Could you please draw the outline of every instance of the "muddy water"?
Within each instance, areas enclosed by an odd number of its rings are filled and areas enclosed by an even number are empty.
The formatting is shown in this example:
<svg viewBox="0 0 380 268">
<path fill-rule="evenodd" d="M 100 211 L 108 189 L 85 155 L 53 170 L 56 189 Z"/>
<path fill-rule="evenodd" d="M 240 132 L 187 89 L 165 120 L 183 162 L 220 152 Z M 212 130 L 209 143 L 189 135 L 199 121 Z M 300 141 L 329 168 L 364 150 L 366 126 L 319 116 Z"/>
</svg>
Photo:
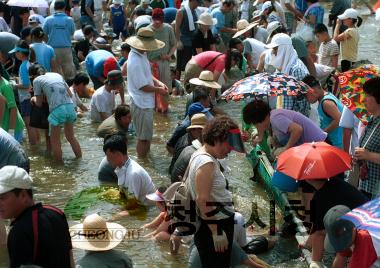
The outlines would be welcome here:
<svg viewBox="0 0 380 268">
<path fill-rule="evenodd" d="M 75 127 L 75 133 L 82 147 L 83 158 L 79 160 L 75 159 L 68 143 L 63 142 L 64 166 L 54 164 L 49 156 L 45 155 L 43 146 L 31 149 L 27 145 L 27 150 L 31 160 L 31 174 L 34 178 L 35 192 L 35 199 L 47 203 L 63 208 L 73 194 L 89 187 L 98 186 L 97 171 L 98 165 L 104 155 L 102 151 L 102 139 L 95 136 L 96 127 L 87 116 L 78 120 Z M 184 98 L 170 97 L 170 112 L 166 115 L 156 114 L 154 120 L 154 137 L 152 143 L 152 150 L 148 158 L 144 161 L 135 159 L 135 141 L 132 137 L 129 142 L 129 153 L 131 157 L 139 162 L 148 172 L 157 186 L 169 184 L 170 180 L 167 175 L 167 169 L 170 163 L 170 159 L 165 148 L 165 144 L 175 126 L 183 114 Z M 232 153 L 225 161 L 229 167 L 226 174 L 234 194 L 236 206 L 245 217 L 249 218 L 250 214 L 251 202 L 258 203 L 260 217 L 264 222 L 269 223 L 269 203 L 267 195 L 259 185 L 249 179 L 253 174 L 249 164 L 245 159 L 244 155 Z M 136 267 L 187 267 L 187 248 L 183 246 L 178 256 L 169 255 L 167 243 L 156 243 L 143 238 L 126 240 L 118 248 L 127 252 L 133 260 Z M 368 59 L 375 63 L 380 65 L 380 23 L 375 21 L 374 16 L 363 16 L 364 22 L 360 30 L 361 39 L 359 53 L 359 59 Z M 283 239 L 278 241 L 274 250 L 262 256 L 267 261 L 275 267 L 305 267 L 296 249 L 296 241 Z M 151 207 L 143 214 L 121 218 L 116 221 L 130 229 L 138 228 L 155 217 L 158 212 L 155 207 Z M 86 214 L 96 212 L 109 219 L 119 211 L 122 207 L 102 202 L 99 206 L 88 208 Z M 240 120 L 240 103 L 222 103 L 221 107 L 236 120 Z M 7 263 L 6 250 L 0 249 L 0 267 L 5 267 Z M 75 257 L 79 257 L 84 253 L 78 250 L 74 250 Z M 68 224 L 72 225 L 79 222 L 70 219 Z M 367 9 L 360 12 L 366 13 Z M 279 220 L 280 215 L 276 215 Z"/>
</svg>

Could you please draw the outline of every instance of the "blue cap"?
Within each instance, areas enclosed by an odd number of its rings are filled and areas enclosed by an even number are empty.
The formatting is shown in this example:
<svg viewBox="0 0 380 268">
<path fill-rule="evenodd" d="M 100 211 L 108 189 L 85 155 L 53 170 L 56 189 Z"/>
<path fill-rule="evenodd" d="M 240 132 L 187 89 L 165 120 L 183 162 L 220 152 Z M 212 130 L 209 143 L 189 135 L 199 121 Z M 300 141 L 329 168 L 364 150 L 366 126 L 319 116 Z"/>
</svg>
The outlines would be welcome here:
<svg viewBox="0 0 380 268">
<path fill-rule="evenodd" d="M 12 50 L 8 52 L 10 54 L 18 52 L 22 52 L 26 53 L 29 52 L 29 49 L 23 48 L 16 46 L 16 47 L 12 49 Z"/>
<path fill-rule="evenodd" d="M 209 109 L 204 107 L 200 102 L 196 102 L 192 104 L 191 104 L 188 109 L 188 114 L 190 118 L 195 114 L 198 113 L 206 113 L 210 110 Z"/>
</svg>

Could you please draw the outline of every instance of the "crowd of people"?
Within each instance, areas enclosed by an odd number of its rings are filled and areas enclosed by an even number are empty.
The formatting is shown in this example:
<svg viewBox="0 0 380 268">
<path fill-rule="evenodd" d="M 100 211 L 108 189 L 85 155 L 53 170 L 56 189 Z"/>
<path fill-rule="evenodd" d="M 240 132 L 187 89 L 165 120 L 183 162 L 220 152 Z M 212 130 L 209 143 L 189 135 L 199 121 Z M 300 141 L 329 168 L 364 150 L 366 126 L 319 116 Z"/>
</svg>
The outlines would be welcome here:
<svg viewBox="0 0 380 268">
<path fill-rule="evenodd" d="M 380 239 L 367 232 L 342 223 L 342 232 L 351 231 L 351 236 L 339 238 L 339 233 L 330 230 L 340 215 L 380 196 L 380 145 L 377 139 L 380 134 L 380 78 L 372 78 L 364 84 L 365 105 L 372 118 L 366 126 L 326 87 L 326 82 L 334 72 L 344 72 L 357 67 L 359 46 L 361 18 L 352 1 L 335 0 L 326 23 L 324 6 L 317 0 L 241 0 L 140 0 L 46 0 L 46 7 L 9 6 L 6 1 L 0 2 L 0 244 L 7 244 L 10 268 L 31 265 L 39 267 L 133 267 L 133 256 L 116 249 L 128 232 L 124 226 L 107 221 L 98 214 L 87 215 L 80 224 L 69 227 L 64 212 L 56 207 L 39 203 L 33 198 L 33 181 L 29 173 L 33 168 L 24 149 L 26 142 L 32 147 L 42 143 L 41 132 L 45 138 L 46 150 L 58 164 L 64 164 L 61 141 L 62 130 L 76 158 L 82 158 L 82 150 L 75 131 L 76 121 L 85 116 L 98 125 L 97 136 L 104 139 L 103 147 L 104 155 L 98 170 L 99 183 L 111 183 L 118 186 L 121 196 L 134 199 L 141 206 L 156 206 L 160 214 L 142 229 L 153 229 L 145 236 L 157 241 L 168 241 L 172 254 L 177 254 L 184 237 L 190 236 L 189 267 L 233 267 L 241 264 L 250 267 L 270 267 L 255 255 L 268 250 L 274 245 L 266 236 L 256 236 L 247 242 L 246 221 L 234 206 L 228 179 L 224 174 L 225 166 L 220 163 L 232 150 L 245 154 L 244 141 L 256 146 L 269 136 L 274 159 L 289 148 L 311 142 L 324 141 L 349 153 L 354 158 L 352 170 L 334 177 L 303 181 L 300 185 L 300 193 L 306 213 L 305 221 L 311 223 L 309 239 L 303 247 L 311 248 L 311 268 L 324 267 L 323 258 L 325 239 L 335 248 L 336 254 L 332 267 L 378 267 L 380 259 L 377 255 Z M 308 85 L 307 93 L 303 94 L 255 99 L 244 106 L 242 116 L 245 126 L 254 126 L 258 133 L 253 135 L 249 127 L 240 132 L 238 124 L 218 105 L 220 94 L 237 81 L 258 73 L 278 71 Z M 170 113 L 169 102 L 174 98 L 187 98 L 182 117 L 165 146 L 171 158 L 167 186 L 158 187 L 139 161 L 149 156 L 154 130 L 154 113 Z M 136 136 L 136 158 L 132 159 L 128 153 L 129 136 Z M 189 203 L 190 207 L 181 207 L 189 216 L 178 216 L 173 200 Z M 72 248 L 86 250 L 85 256 L 74 261 Z M 372 15 L 375 11 L 368 1 L 363 0 Z M 4 219 L 12 220 L 7 234 Z M 81 101 L 90 98 L 89 107 Z M 123 212 L 117 217 L 129 217 Z"/>
</svg>

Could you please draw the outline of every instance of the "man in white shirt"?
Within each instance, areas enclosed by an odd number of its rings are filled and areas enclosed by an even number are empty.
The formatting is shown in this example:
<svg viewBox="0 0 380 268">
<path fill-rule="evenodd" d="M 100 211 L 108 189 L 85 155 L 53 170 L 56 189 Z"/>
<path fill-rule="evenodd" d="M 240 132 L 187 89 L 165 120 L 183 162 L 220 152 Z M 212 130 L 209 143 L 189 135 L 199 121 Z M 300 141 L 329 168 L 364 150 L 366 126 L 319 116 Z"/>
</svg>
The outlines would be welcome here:
<svg viewBox="0 0 380 268">
<path fill-rule="evenodd" d="M 113 114 L 115 106 L 115 93 L 123 92 L 124 86 L 124 82 L 121 71 L 117 70 L 113 70 L 108 73 L 104 86 L 96 90 L 92 97 L 90 107 L 91 113 L 91 117 L 92 121 L 97 122 L 101 122 L 103 121 Z"/>
<path fill-rule="evenodd" d="M 167 86 L 157 79 L 153 77 L 149 61 L 146 52 L 149 51 L 153 51 L 164 47 L 165 43 L 154 38 L 154 34 L 153 30 L 147 27 L 141 27 L 138 31 L 136 36 L 132 36 L 125 41 L 132 48 L 129 54 L 127 63 L 128 77 L 128 89 L 131 100 L 131 108 L 132 118 L 135 127 L 137 140 L 136 149 L 138 157 L 145 157 L 150 149 L 150 144 L 153 134 L 153 110 L 155 106 L 155 93 L 166 95 L 168 94 L 168 90 Z"/>
<path fill-rule="evenodd" d="M 139 201 L 143 204 L 149 204 L 145 196 L 155 192 L 155 187 L 148 173 L 136 162 L 129 157 L 127 151 L 127 140 L 125 136 L 116 134 L 105 139 L 103 149 L 104 153 L 106 154 L 107 160 L 115 170 L 115 172 L 118 178 L 118 183 L 121 192 L 128 196 L 129 199 L 132 194 L 135 199 Z"/>
</svg>

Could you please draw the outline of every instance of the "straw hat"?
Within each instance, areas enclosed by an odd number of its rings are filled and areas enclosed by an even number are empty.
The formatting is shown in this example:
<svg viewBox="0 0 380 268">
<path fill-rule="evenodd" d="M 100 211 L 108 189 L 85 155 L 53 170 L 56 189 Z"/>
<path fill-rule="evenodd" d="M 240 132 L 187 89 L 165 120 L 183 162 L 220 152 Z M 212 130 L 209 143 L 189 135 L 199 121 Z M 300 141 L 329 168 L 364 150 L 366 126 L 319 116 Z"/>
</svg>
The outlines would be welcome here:
<svg viewBox="0 0 380 268">
<path fill-rule="evenodd" d="M 220 89 L 221 87 L 218 83 L 214 81 L 214 77 L 212 72 L 210 71 L 202 71 L 199 76 L 198 78 L 191 78 L 189 82 L 194 85 L 202 86 L 216 89 Z"/>
<path fill-rule="evenodd" d="M 110 250 L 115 247 L 122 242 L 124 238 L 126 233 L 126 229 L 119 224 L 115 223 L 106 222 L 104 218 L 103 218 L 97 214 L 93 214 L 88 216 L 84 219 L 83 223 L 75 225 L 70 228 L 70 233 L 72 237 L 72 244 L 74 248 L 77 248 L 92 251 L 105 251 Z"/>
<path fill-rule="evenodd" d="M 259 25 L 258 22 L 249 23 L 247 20 L 243 19 L 237 22 L 237 30 L 238 30 L 233 37 L 234 38 L 235 38 L 241 35 L 255 27 L 255 26 Z"/>
<path fill-rule="evenodd" d="M 165 43 L 161 41 L 154 38 L 154 34 L 153 30 L 147 27 L 143 27 L 138 30 L 138 31 L 136 36 L 133 36 L 127 39 L 126 42 L 128 44 L 132 47 L 139 50 L 148 51 L 152 51 L 157 50 L 164 47 Z"/>
<path fill-rule="evenodd" d="M 203 12 L 199 17 L 198 21 L 195 22 L 199 24 L 211 26 L 216 25 L 217 21 L 217 19 L 216 18 L 212 18 L 212 15 L 210 13 L 206 12 Z"/>
<path fill-rule="evenodd" d="M 191 124 L 188 128 L 187 126 L 187 130 L 194 129 L 203 129 L 205 126 L 207 122 L 207 119 L 204 113 L 196 113 L 198 114 L 194 114 L 191 118 Z"/>
</svg>

